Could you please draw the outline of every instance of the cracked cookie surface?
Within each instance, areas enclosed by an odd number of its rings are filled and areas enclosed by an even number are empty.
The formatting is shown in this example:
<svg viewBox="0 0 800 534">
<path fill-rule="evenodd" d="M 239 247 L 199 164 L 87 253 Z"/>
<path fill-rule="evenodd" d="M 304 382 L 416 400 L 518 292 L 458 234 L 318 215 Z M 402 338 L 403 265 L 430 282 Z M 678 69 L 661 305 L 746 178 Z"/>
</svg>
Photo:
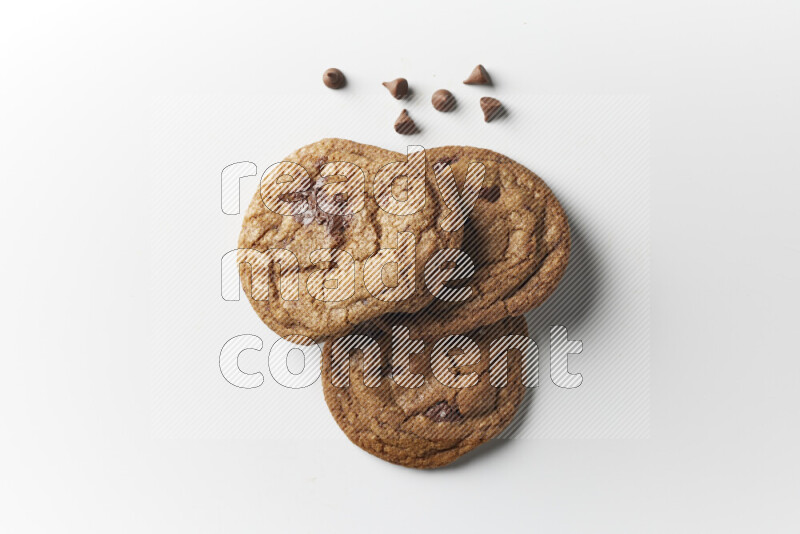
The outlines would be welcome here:
<svg viewBox="0 0 800 534">
<path fill-rule="evenodd" d="M 462 146 L 447 146 L 428 150 L 428 163 L 434 169 L 441 170 L 442 166 L 450 165 L 458 188 L 462 191 L 470 162 L 481 162 L 485 168 L 483 187 L 465 224 L 461 250 L 467 253 L 474 264 L 475 272 L 469 279 L 447 284 L 451 288 L 470 287 L 471 295 L 465 301 L 451 302 L 437 299 L 422 311 L 412 314 L 395 314 L 379 318 L 378 322 L 386 331 L 393 325 L 423 324 L 427 334 L 441 336 L 461 333 L 505 317 L 521 315 L 543 303 L 555 290 L 566 269 L 570 251 L 570 232 L 565 213 L 552 191 L 536 174 L 506 156 L 489 150 Z"/>
<path fill-rule="evenodd" d="M 479 350 L 479 360 L 457 359 L 469 355 L 459 348 L 436 348 L 438 339 L 426 334 L 424 328 L 409 328 L 411 341 L 392 344 L 391 337 L 373 324 L 362 325 L 351 334 L 375 339 L 381 350 L 378 357 L 364 342 L 356 349 L 351 336 L 327 342 L 323 352 L 322 374 L 324 395 L 328 406 L 337 423 L 351 441 L 369 453 L 392 463 L 415 468 L 433 468 L 445 465 L 494 437 L 512 421 L 524 396 L 525 388 L 522 382 L 522 350 L 513 348 L 505 352 L 507 373 L 505 381 L 490 380 L 490 345 L 506 336 L 528 336 L 527 326 L 523 318 L 515 316 L 464 334 Z M 419 336 L 425 345 L 421 352 L 409 355 L 405 366 L 400 358 L 392 359 L 392 349 L 397 355 L 402 347 L 411 347 Z M 478 381 L 466 386 L 469 376 L 476 377 Z M 423 375 L 423 383 L 415 382 L 414 375 Z M 374 357 L 378 360 L 367 365 L 367 360 Z M 431 360 L 433 352 L 441 359 Z"/>
<path fill-rule="evenodd" d="M 325 139 L 299 149 L 282 161 L 298 163 L 307 171 L 309 180 L 305 189 L 284 194 L 280 199 L 306 208 L 289 214 L 279 214 L 267 208 L 262 197 L 263 186 L 254 196 L 244 217 L 238 244 L 238 249 L 253 249 L 261 252 L 277 248 L 291 251 L 297 258 L 298 266 L 283 273 L 274 263 L 253 277 L 268 285 L 268 297 L 258 300 L 253 297 L 250 263 L 239 266 L 243 288 L 257 314 L 277 334 L 292 341 L 307 345 L 307 338 L 319 342 L 344 331 L 359 323 L 390 312 L 414 312 L 430 303 L 433 297 L 424 287 L 423 274 L 425 262 L 440 248 L 458 247 L 463 231 L 444 231 L 440 222 L 447 214 L 430 176 L 426 177 L 424 206 L 411 215 L 395 215 L 381 208 L 375 200 L 375 176 L 382 167 L 390 163 L 407 161 L 407 155 L 341 139 Z M 364 284 L 364 263 L 379 250 L 397 248 L 399 233 L 414 234 L 416 255 L 413 292 L 397 302 L 384 295 L 373 295 Z M 363 206 L 356 214 L 336 214 L 340 197 L 325 198 L 320 173 L 327 163 L 348 162 L 357 166 L 365 172 Z M 336 266 L 336 260 L 313 255 L 320 249 L 335 249 L 347 252 L 353 259 L 354 279 L 352 296 L 338 300 L 323 300 L 313 297 L 308 288 L 320 283 L 320 272 Z M 299 278 L 299 294 L 296 300 L 283 299 L 280 274 L 296 274 Z M 399 199 L 407 191 L 401 179 L 394 182 L 390 193 Z M 337 283 L 317 287 L 318 291 L 335 291 Z M 388 285 L 397 282 L 397 269 L 393 276 L 384 272 Z"/>
</svg>

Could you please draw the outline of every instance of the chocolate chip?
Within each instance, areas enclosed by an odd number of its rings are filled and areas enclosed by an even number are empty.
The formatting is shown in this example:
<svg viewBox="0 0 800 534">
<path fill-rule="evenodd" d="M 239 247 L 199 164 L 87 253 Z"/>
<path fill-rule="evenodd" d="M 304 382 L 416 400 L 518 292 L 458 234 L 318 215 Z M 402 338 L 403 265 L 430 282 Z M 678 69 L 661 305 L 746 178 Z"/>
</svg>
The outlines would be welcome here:
<svg viewBox="0 0 800 534">
<path fill-rule="evenodd" d="M 407 110 L 404 109 L 397 119 L 394 125 L 394 128 L 396 132 L 403 135 L 407 135 L 415 133 L 417 129 L 415 124 L 408 114 Z"/>
<path fill-rule="evenodd" d="M 323 81 L 326 86 L 333 89 L 338 89 L 344 86 L 346 82 L 345 78 L 343 74 L 339 69 L 335 68 L 329 68 L 324 72 L 323 77 Z"/>
<path fill-rule="evenodd" d="M 426 409 L 426 411 L 422 414 L 434 422 L 454 422 L 460 420 L 462 416 L 459 410 L 453 407 L 445 401 L 440 401 Z"/>
<path fill-rule="evenodd" d="M 500 189 L 498 185 L 495 185 L 489 188 L 482 188 L 479 194 L 479 197 L 492 203 L 496 202 L 500 197 Z"/>
<path fill-rule="evenodd" d="M 452 110 L 455 105 L 455 100 L 451 92 L 445 89 L 441 89 L 434 92 L 432 96 L 432 105 L 436 110 L 444 112 Z"/>
<path fill-rule="evenodd" d="M 401 99 L 408 95 L 408 81 L 404 78 L 398 78 L 388 82 L 383 82 L 383 84 L 389 91 L 393 97 L 397 99 Z"/>
<path fill-rule="evenodd" d="M 496 99 L 489 97 L 482 97 L 480 100 L 480 105 L 482 110 L 483 110 L 485 122 L 490 122 L 494 118 L 501 112 L 502 108 L 501 102 Z"/>
<path fill-rule="evenodd" d="M 469 85 L 491 85 L 492 83 L 490 78 L 483 66 L 479 64 L 473 70 L 467 79 L 462 83 Z"/>
</svg>

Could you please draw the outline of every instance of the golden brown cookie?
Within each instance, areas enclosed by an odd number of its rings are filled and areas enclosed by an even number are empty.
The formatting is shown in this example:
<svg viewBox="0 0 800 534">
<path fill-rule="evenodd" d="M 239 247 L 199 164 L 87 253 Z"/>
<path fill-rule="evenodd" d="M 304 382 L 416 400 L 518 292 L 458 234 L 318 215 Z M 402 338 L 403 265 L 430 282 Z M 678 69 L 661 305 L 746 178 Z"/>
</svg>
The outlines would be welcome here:
<svg viewBox="0 0 800 534">
<path fill-rule="evenodd" d="M 432 468 L 447 464 L 495 436 L 512 421 L 525 393 L 522 377 L 522 351 L 520 341 L 528 332 L 524 318 L 516 317 L 477 329 L 464 335 L 440 339 L 426 335 L 422 328 L 410 328 L 405 334 L 396 331 L 394 337 L 368 325 L 363 325 L 349 335 L 327 342 L 323 352 L 323 391 L 328 406 L 337 423 L 351 441 L 366 451 L 387 461 L 409 467 Z M 404 349 L 411 353 L 404 359 Z"/>
<path fill-rule="evenodd" d="M 412 314 L 397 314 L 381 317 L 378 321 L 386 331 L 396 324 L 423 324 L 427 335 L 438 336 L 462 333 L 506 317 L 521 315 L 543 303 L 555 290 L 566 269 L 570 251 L 570 233 L 565 213 L 552 191 L 536 174 L 506 156 L 489 150 L 470 147 L 449 146 L 427 150 L 429 165 L 441 174 L 449 165 L 459 189 L 463 191 L 469 164 L 476 161 L 484 165 L 485 171 L 483 185 L 464 228 L 464 237 L 460 248 L 469 256 L 474 265 L 474 274 L 467 279 L 447 283 L 450 288 L 469 288 L 470 295 L 466 300 L 452 301 L 437 299 L 422 311 Z"/>
<path fill-rule="evenodd" d="M 282 337 L 304 344 L 310 339 L 319 342 L 348 330 L 359 323 L 390 312 L 414 312 L 429 304 L 434 297 L 424 288 L 423 273 L 426 262 L 439 249 L 459 246 L 463 231 L 444 231 L 440 221 L 447 215 L 430 175 L 420 180 L 417 188 L 411 187 L 411 180 L 400 177 L 388 184 L 375 181 L 377 176 L 395 176 L 384 171 L 386 165 L 411 161 L 406 155 L 341 139 L 325 139 L 298 150 L 268 170 L 244 217 L 238 245 L 240 256 L 242 285 L 255 311 L 270 328 Z M 375 269 L 378 251 L 399 248 L 412 259 L 402 268 Z M 412 285 L 400 284 L 400 280 L 410 281 Z M 431 172 L 430 165 L 422 173 Z M 398 291 L 410 287 L 410 291 Z"/>
</svg>

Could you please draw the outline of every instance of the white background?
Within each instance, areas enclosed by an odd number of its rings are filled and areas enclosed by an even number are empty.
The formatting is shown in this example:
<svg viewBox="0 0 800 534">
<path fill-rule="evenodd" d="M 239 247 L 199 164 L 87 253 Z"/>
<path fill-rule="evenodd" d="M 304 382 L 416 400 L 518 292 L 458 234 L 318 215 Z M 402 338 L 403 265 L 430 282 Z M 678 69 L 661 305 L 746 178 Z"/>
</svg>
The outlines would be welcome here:
<svg viewBox="0 0 800 534">
<path fill-rule="evenodd" d="M 796 375 L 800 369 L 791 340 L 796 329 L 798 288 L 797 150 L 800 128 L 797 24 L 800 8 L 796 2 L 634 2 L 421 3 L 348 5 L 341 3 L 219 4 L 20 3 L 4 8 L 0 23 L 0 128 L 5 172 L 2 215 L 4 292 L 2 321 L 4 368 L 0 390 L 0 531 L 194 531 L 402 532 L 429 527 L 474 530 L 568 532 L 795 531 L 799 485 Z M 503 441 L 455 468 L 431 472 L 410 471 L 370 459 L 345 440 L 171 439 L 154 436 L 152 427 L 151 332 L 150 133 L 151 101 L 163 95 L 224 95 L 232 100 L 305 93 L 327 66 L 337 65 L 351 76 L 353 96 L 403 71 L 423 79 L 445 71 L 459 77 L 480 61 L 498 78 L 497 94 L 650 95 L 651 323 L 649 440 L 545 439 Z"/>
</svg>

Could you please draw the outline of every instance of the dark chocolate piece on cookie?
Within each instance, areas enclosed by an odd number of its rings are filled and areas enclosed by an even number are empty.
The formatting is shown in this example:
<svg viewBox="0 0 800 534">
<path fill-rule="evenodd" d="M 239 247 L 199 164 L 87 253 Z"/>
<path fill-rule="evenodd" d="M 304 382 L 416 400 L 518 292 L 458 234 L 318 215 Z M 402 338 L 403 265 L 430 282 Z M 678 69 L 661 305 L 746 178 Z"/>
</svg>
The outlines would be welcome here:
<svg viewBox="0 0 800 534">
<path fill-rule="evenodd" d="M 442 170 L 446 166 L 455 164 L 459 160 L 458 156 L 444 156 L 437 159 L 435 163 L 433 164 L 433 168 L 434 172 L 438 172 Z"/>
<path fill-rule="evenodd" d="M 314 167 L 319 175 L 320 172 L 321 173 L 322 168 L 328 163 L 328 157 L 325 155 L 323 155 L 318 158 L 317 159 L 314 165 Z"/>
<path fill-rule="evenodd" d="M 461 420 L 462 416 L 458 409 L 453 407 L 446 401 L 438 401 L 426 410 L 423 415 L 424 415 L 434 422 L 453 422 Z"/>
<path fill-rule="evenodd" d="M 479 198 L 493 203 L 500 199 L 500 190 L 499 186 L 495 185 L 488 188 L 482 188 L 479 194 Z"/>
<path fill-rule="evenodd" d="M 325 227 L 332 249 L 337 247 L 344 241 L 344 233 L 354 215 L 344 215 L 326 212 L 320 208 L 320 198 L 325 198 L 321 187 L 324 182 L 318 181 L 311 189 L 292 193 L 285 196 L 288 201 L 307 200 L 309 208 L 304 212 L 293 215 L 294 220 L 302 225 L 317 224 Z M 338 192 L 329 203 L 340 209 L 345 204 L 343 196 Z"/>
</svg>

